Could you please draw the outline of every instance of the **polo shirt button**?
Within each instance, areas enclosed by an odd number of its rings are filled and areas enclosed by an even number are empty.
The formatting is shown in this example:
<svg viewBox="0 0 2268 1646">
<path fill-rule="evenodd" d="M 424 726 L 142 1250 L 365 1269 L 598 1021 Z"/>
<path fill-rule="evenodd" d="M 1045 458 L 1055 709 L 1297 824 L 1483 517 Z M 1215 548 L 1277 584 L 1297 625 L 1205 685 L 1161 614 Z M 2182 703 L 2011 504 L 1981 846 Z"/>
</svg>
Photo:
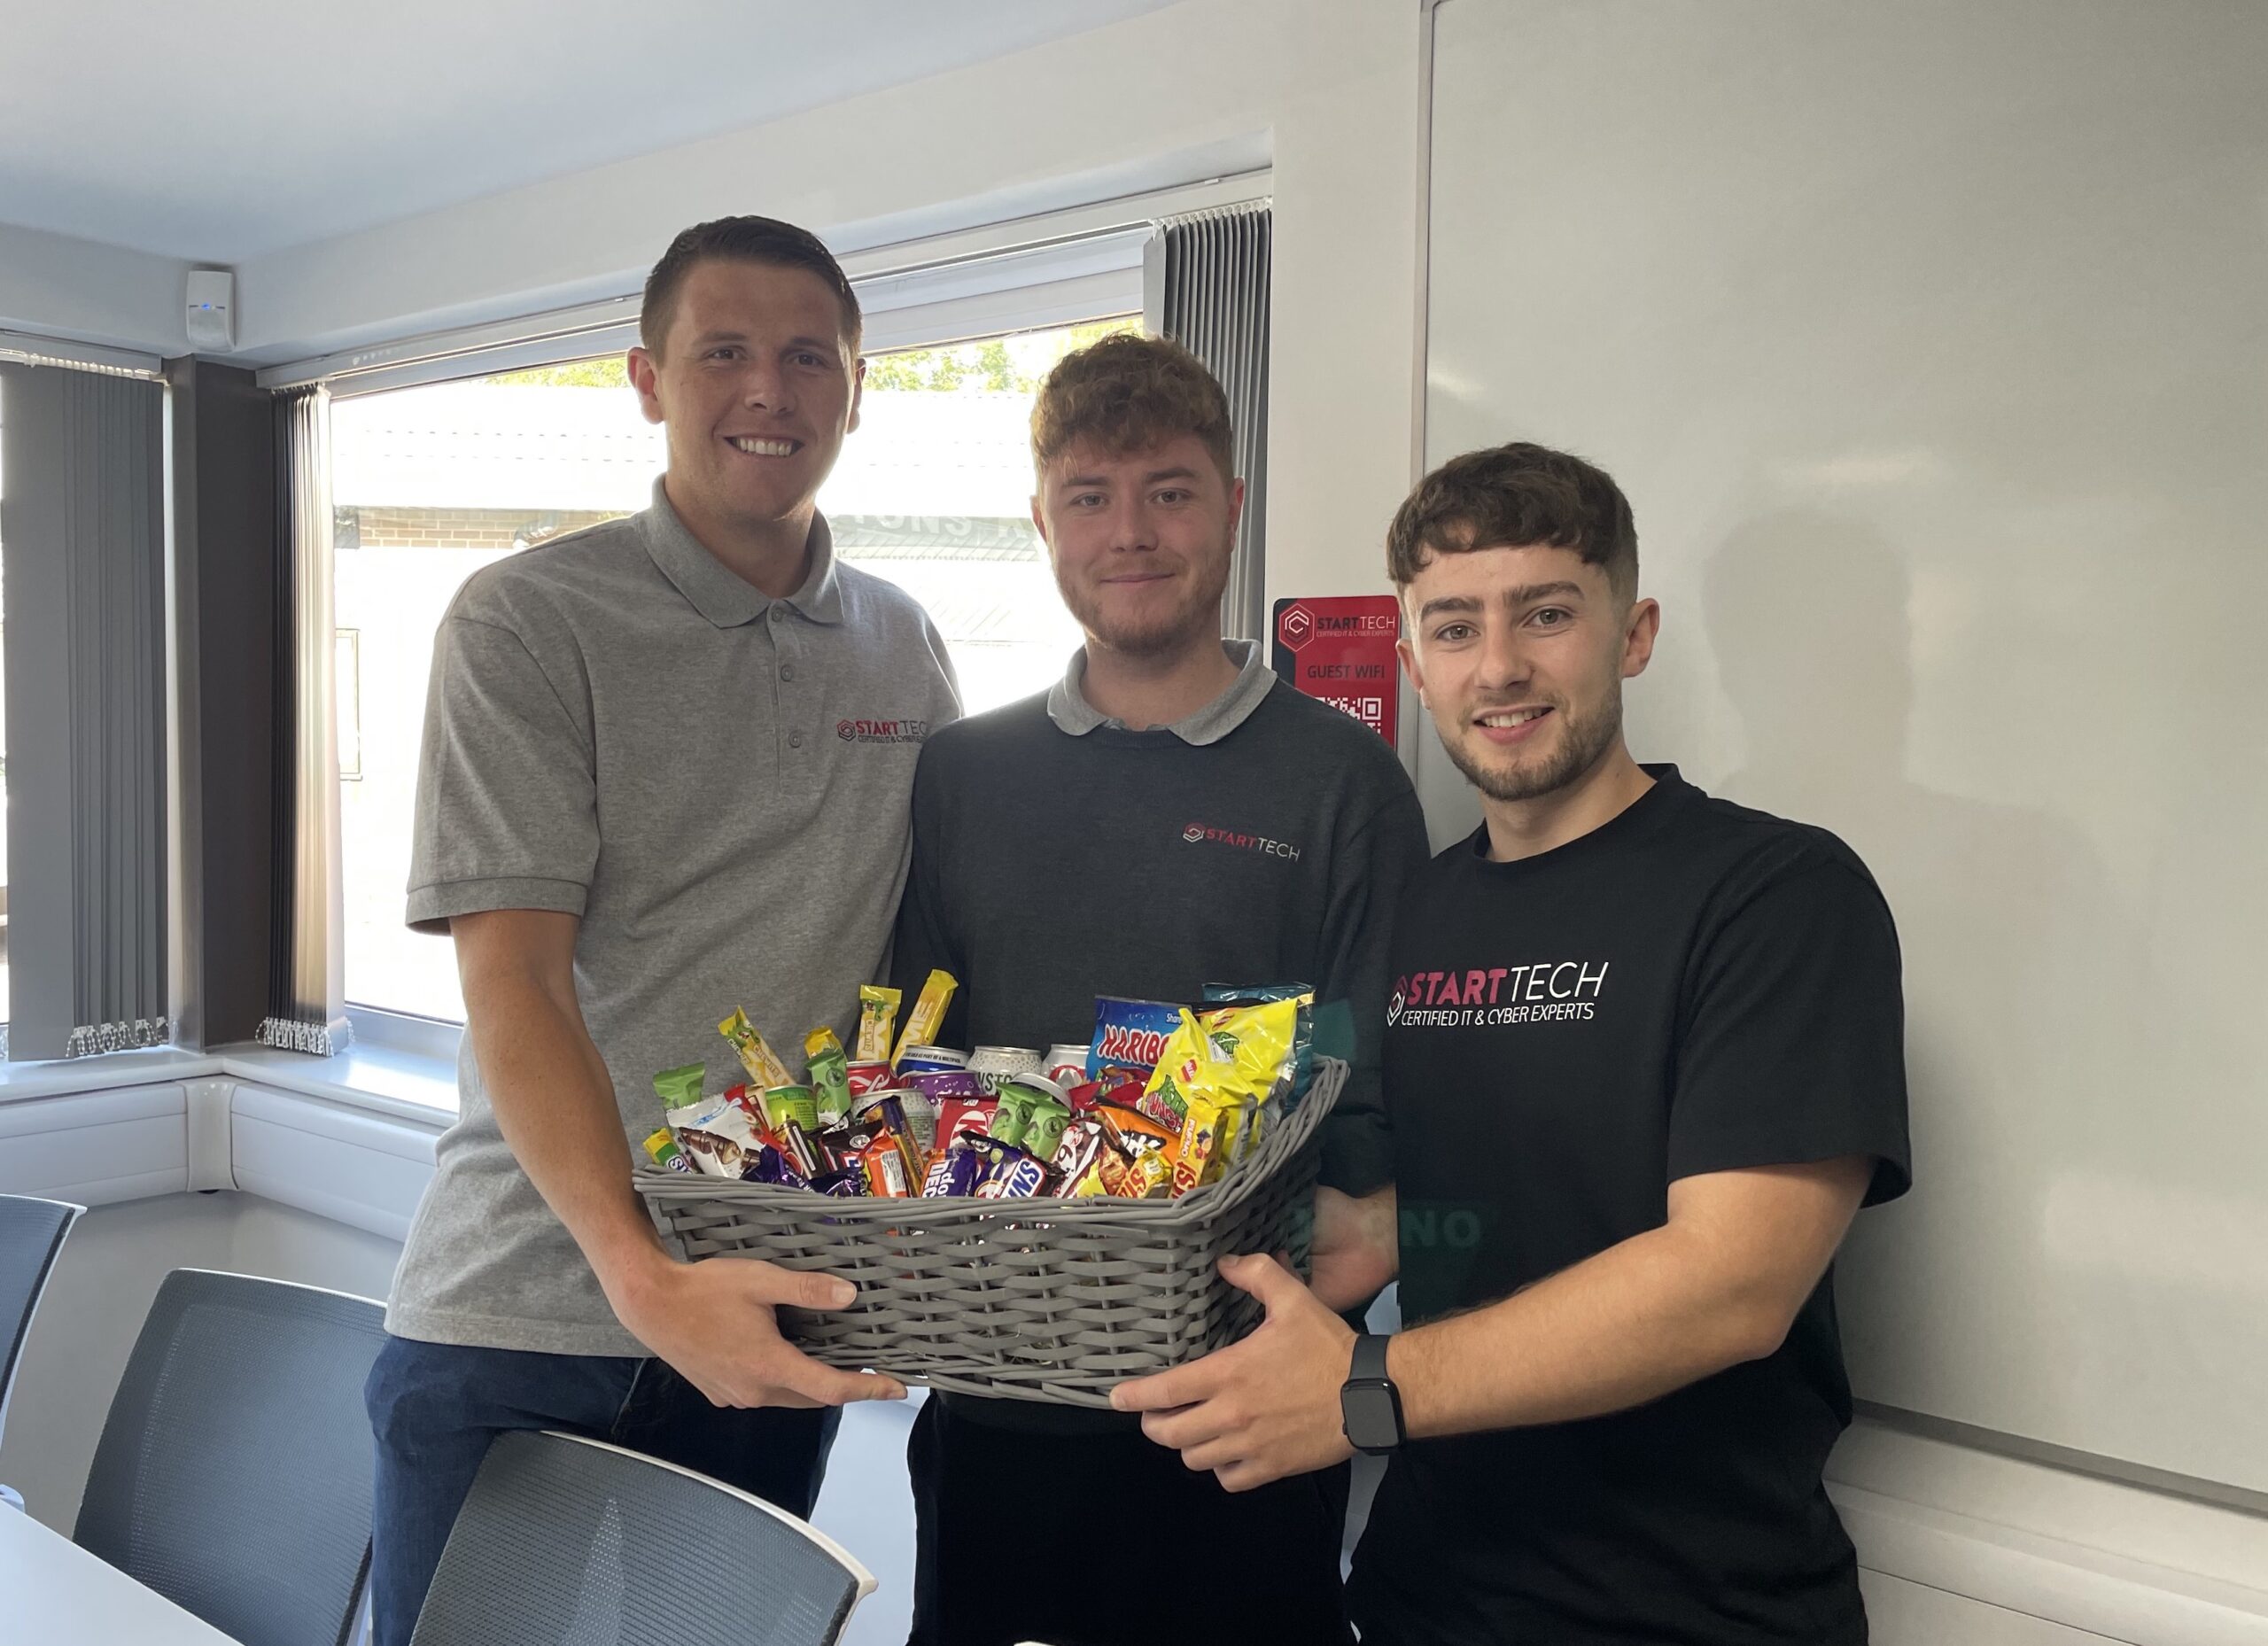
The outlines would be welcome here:
<svg viewBox="0 0 2268 1646">
<path fill-rule="evenodd" d="M 795 677 L 795 672 L 792 664 L 782 664 L 780 672 L 780 676 L 782 680 L 792 681 Z"/>
<path fill-rule="evenodd" d="M 790 733 L 788 741 L 792 749 L 799 749 L 803 746 L 804 739 L 800 732 Z"/>
</svg>

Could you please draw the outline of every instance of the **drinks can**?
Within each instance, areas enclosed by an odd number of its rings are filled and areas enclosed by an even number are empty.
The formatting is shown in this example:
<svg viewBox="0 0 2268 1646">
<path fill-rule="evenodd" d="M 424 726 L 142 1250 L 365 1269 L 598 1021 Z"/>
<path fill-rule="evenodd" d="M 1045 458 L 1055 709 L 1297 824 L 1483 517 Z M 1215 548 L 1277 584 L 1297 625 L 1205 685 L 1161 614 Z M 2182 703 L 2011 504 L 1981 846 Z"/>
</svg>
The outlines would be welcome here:
<svg viewBox="0 0 2268 1646">
<path fill-rule="evenodd" d="M 931 1045 L 913 1045 L 906 1048 L 896 1064 L 900 1074 L 965 1069 L 969 1062 L 968 1054 L 953 1049 Z"/>
<path fill-rule="evenodd" d="M 1043 1054 L 1036 1049 L 1002 1046 L 978 1046 L 970 1053 L 967 1065 L 967 1071 L 982 1078 L 988 1093 L 997 1092 L 1000 1080 L 1007 1076 L 1037 1072 L 1043 1068 Z"/>
</svg>

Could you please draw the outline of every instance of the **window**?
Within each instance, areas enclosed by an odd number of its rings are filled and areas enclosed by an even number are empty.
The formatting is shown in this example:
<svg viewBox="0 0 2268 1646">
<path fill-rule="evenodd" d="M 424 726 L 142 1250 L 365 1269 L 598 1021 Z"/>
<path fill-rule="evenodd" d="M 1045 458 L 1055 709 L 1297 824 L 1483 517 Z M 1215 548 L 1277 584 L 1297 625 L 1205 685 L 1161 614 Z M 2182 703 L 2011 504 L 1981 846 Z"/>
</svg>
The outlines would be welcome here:
<svg viewBox="0 0 2268 1646">
<path fill-rule="evenodd" d="M 403 926 L 418 750 L 433 633 L 452 596 L 471 572 L 521 548 L 642 508 L 666 461 L 663 431 L 640 415 L 617 355 L 338 400 L 331 410 L 346 992 L 354 1005 L 461 1021 L 463 1002 L 449 951 Z M 902 586 L 928 609 L 947 642 L 971 713 L 1042 690 L 1060 675 L 1080 634 L 1059 601 L 1043 545 L 1029 522 L 1029 413 L 1039 377 L 1070 348 L 1139 322 L 1130 316 L 872 355 L 861 421 L 820 498 L 843 560 Z"/>
</svg>

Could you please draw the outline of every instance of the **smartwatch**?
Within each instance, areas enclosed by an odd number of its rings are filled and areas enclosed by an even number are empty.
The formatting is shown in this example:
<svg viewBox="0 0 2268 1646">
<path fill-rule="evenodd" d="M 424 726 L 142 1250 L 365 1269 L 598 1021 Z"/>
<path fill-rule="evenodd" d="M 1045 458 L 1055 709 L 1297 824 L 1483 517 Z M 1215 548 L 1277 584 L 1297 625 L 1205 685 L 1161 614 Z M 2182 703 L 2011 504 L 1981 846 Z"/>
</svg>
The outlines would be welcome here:
<svg viewBox="0 0 2268 1646">
<path fill-rule="evenodd" d="M 1341 1386 L 1343 1433 L 1355 1449 L 1369 1455 L 1390 1455 L 1407 1439 L 1398 1391 L 1387 1374 L 1387 1348 L 1391 1339 L 1386 1335 L 1363 1334 L 1355 1339 L 1348 1378 Z"/>
</svg>

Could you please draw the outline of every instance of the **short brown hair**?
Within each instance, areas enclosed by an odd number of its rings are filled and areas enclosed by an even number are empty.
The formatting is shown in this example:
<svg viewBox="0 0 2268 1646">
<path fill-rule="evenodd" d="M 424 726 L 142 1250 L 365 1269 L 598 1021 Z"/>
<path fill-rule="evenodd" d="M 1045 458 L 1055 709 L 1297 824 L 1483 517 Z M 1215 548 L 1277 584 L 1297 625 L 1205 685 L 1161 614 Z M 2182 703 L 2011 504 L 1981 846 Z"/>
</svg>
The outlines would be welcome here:
<svg viewBox="0 0 2268 1646">
<path fill-rule="evenodd" d="M 679 291 L 695 266 L 707 260 L 734 260 L 807 270 L 818 276 L 835 294 L 843 308 L 841 334 L 857 353 L 864 322 L 858 300 L 837 260 L 814 235 L 796 225 L 763 216 L 740 215 L 699 223 L 679 233 L 654 267 L 645 285 L 640 322 L 640 341 L 649 351 L 658 353 L 667 332 Z"/>
<path fill-rule="evenodd" d="M 1182 435 L 1194 436 L 1204 445 L 1226 482 L 1234 477 L 1233 438 L 1227 400 L 1222 387 L 1206 366 L 1182 344 L 1162 338 L 1119 332 L 1068 354 L 1053 367 L 1042 384 L 1031 415 L 1031 443 L 1036 468 L 1041 470 L 1076 442 L 1088 440 L 1113 455 L 1152 447 Z"/>
<path fill-rule="evenodd" d="M 1627 500 L 1610 475 L 1575 455 L 1526 442 L 1514 442 L 1457 455 L 1426 476 L 1399 509 L 1387 538 L 1387 571 L 1396 587 L 1407 587 L 1434 554 L 1469 552 L 1485 547 L 1546 545 L 1573 549 L 1587 564 L 1602 568 L 1614 594 L 1627 602 L 1636 594 L 1638 557 L 1634 520 Z"/>
</svg>

